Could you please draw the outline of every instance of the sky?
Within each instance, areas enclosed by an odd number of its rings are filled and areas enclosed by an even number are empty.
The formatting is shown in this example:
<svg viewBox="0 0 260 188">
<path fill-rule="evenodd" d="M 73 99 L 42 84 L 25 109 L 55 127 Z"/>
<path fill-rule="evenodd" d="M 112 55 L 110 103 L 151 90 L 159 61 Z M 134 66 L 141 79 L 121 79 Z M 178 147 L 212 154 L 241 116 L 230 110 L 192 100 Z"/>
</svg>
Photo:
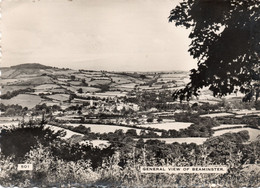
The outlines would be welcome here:
<svg viewBox="0 0 260 188">
<path fill-rule="evenodd" d="M 25 63 L 40 63 L 46 65 L 64 68 L 118 71 L 160 71 L 183 70 L 189 70 L 196 67 L 196 62 L 189 54 L 188 49 L 191 41 L 188 37 L 190 31 L 180 27 L 175 27 L 174 23 L 168 23 L 168 17 L 171 10 L 178 4 L 178 0 L 71 0 L 4 0 L 2 3 L 2 61 L 0 65 L 4 67 Z"/>
</svg>

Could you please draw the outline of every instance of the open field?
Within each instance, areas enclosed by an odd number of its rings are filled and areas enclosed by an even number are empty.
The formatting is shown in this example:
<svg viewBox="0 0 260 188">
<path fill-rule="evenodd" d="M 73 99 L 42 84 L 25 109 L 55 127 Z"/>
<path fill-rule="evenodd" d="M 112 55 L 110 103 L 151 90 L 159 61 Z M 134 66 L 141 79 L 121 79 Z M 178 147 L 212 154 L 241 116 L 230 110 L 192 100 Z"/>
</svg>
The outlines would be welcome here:
<svg viewBox="0 0 260 188">
<path fill-rule="evenodd" d="M 215 134 L 214 132 L 213 136 L 217 136 L 222 135 L 226 133 L 238 133 L 236 132 L 247 130 L 249 133 L 250 138 L 249 141 L 255 141 L 258 135 L 259 137 L 260 133 L 260 130 L 249 128 L 239 128 L 237 129 L 230 129 L 215 131 Z"/>
<path fill-rule="evenodd" d="M 114 97 L 118 96 L 116 97 L 122 97 L 126 96 L 127 93 L 126 92 L 114 91 L 110 91 L 108 92 L 98 93 L 92 94 L 83 95 L 85 94 L 82 95 L 86 97 L 88 96 L 91 97 L 98 97 L 103 98 Z"/>
<path fill-rule="evenodd" d="M 65 89 L 66 87 L 66 89 L 76 93 L 81 88 L 83 92 L 83 93 L 92 92 L 96 92 L 100 91 L 100 89 L 95 87 L 91 87 L 81 86 L 64 86 Z"/>
<path fill-rule="evenodd" d="M 234 111 L 235 114 L 240 115 L 248 115 L 255 114 L 260 115 L 260 110 L 242 110 L 238 111 Z"/>
<path fill-rule="evenodd" d="M 59 101 L 65 101 L 69 100 L 69 95 L 65 94 L 56 94 L 52 95 L 49 95 L 48 98 Z"/>
<path fill-rule="evenodd" d="M 23 89 L 26 89 L 31 87 L 29 86 L 18 86 L 14 85 L 10 86 L 8 85 L 6 85 L 2 87 L 1 90 L 1 94 L 6 94 L 9 90 L 9 92 L 12 91 Z M 0 80 L 0 86 L 1 84 L 2 80 L 1 82 Z"/>
<path fill-rule="evenodd" d="M 179 131 L 178 130 L 187 128 L 193 123 L 179 122 L 170 122 L 166 123 L 150 124 L 138 125 L 138 126 L 146 128 L 150 127 L 153 128 L 167 130 L 165 131 L 171 130 L 175 130 Z"/>
<path fill-rule="evenodd" d="M 242 127 L 246 125 L 244 124 L 221 124 L 220 126 L 214 127 L 211 129 L 214 130 L 224 128 L 230 128 L 239 126 L 243 126 Z"/>
<path fill-rule="evenodd" d="M 51 125 L 46 125 L 44 126 L 51 128 L 49 129 L 56 131 L 54 132 L 62 130 L 66 132 L 66 134 L 63 138 L 62 136 L 63 139 L 68 139 L 72 137 L 74 135 L 84 136 L 85 135 L 76 132 L 70 131 L 70 130 L 55 126 Z"/>
<path fill-rule="evenodd" d="M 18 83 L 18 80 L 16 79 L 0 79 L 0 85 L 4 85 L 5 86 L 11 84 Z"/>
<path fill-rule="evenodd" d="M 24 85 L 29 86 L 33 85 L 31 86 L 35 85 L 35 86 L 43 84 L 52 84 L 53 82 L 50 77 L 46 76 L 41 76 L 37 77 L 31 77 L 18 79 L 19 81 L 19 82 L 15 84 L 17 85 Z"/>
<path fill-rule="evenodd" d="M 18 126 L 19 122 L 20 121 L 10 121 L 2 122 L 1 120 L 0 125 L 0 131 L 2 127 L 3 128 L 9 128 L 13 126 L 16 126 L 14 127 Z"/>
<path fill-rule="evenodd" d="M 109 125 L 95 124 L 66 124 L 67 126 L 71 126 L 75 127 L 81 125 L 86 126 L 84 127 L 89 127 L 91 130 L 91 132 L 98 133 L 104 133 L 115 132 L 116 130 L 120 130 L 120 129 L 124 131 L 125 133 L 128 130 L 132 129 L 136 130 L 137 134 L 141 134 L 140 133 L 142 129 L 131 128 L 122 126 Z M 158 132 L 154 132 L 160 135 L 162 133 Z"/>
<path fill-rule="evenodd" d="M 123 89 L 134 89 L 136 85 L 135 83 L 129 83 L 125 84 L 119 84 L 114 86 L 114 88 Z"/>
<path fill-rule="evenodd" d="M 42 100 L 39 96 L 35 95 L 25 94 L 20 94 L 16 96 L 11 99 L 7 100 L 8 99 L 2 99 L 1 102 L 2 103 L 5 105 L 17 104 L 22 106 L 23 107 L 28 107 L 30 109 L 32 108 L 41 102 Z"/>
<path fill-rule="evenodd" d="M 97 79 L 92 81 L 91 82 L 90 80 L 89 85 L 93 86 L 100 85 L 106 85 L 112 82 L 110 81 L 112 80 L 106 79 Z"/>
<path fill-rule="evenodd" d="M 200 117 L 212 117 L 210 118 L 217 117 L 230 116 L 234 116 L 234 114 L 230 113 L 214 113 L 210 114 L 200 115 Z"/>
<path fill-rule="evenodd" d="M 61 86 L 59 86 L 55 84 L 44 84 L 34 87 L 35 90 L 49 90 L 60 87 Z"/>
<path fill-rule="evenodd" d="M 118 77 L 113 76 L 112 78 L 111 76 L 112 81 L 113 81 L 118 84 L 126 84 L 130 82 L 131 84 L 131 80 L 127 78 L 125 78 L 122 76 L 116 76 Z"/>
</svg>

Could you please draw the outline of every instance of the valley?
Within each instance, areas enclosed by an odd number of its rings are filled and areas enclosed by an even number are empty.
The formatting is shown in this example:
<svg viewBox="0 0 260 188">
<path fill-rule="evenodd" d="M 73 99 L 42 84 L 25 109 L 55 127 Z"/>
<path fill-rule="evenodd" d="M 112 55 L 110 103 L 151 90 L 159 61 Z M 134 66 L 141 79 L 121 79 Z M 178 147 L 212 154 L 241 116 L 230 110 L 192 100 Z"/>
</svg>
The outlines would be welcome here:
<svg viewBox="0 0 260 188">
<path fill-rule="evenodd" d="M 242 99 L 243 95 L 239 93 L 233 94 L 225 98 L 214 98 L 207 89 L 202 89 L 200 97 L 194 98 L 188 102 L 183 102 L 173 101 L 171 96 L 175 90 L 184 87 L 188 82 L 189 73 L 181 71 L 157 72 L 118 72 L 83 70 L 73 70 L 65 68 L 58 68 L 46 66 L 39 64 L 22 64 L 15 66 L 2 68 L 2 72 L 0 84 L 2 88 L 1 103 L 1 118 L 6 120 L 1 122 L 1 126 L 19 126 L 23 123 L 34 122 L 43 122 L 51 126 L 64 130 L 66 133 L 65 139 L 73 139 L 73 135 L 80 136 L 76 139 L 78 143 L 89 140 L 85 128 L 94 134 L 100 134 L 97 139 L 109 141 L 103 138 L 102 134 L 107 134 L 114 133 L 121 130 L 129 136 L 135 139 L 143 138 L 148 139 L 154 139 L 154 137 L 167 143 L 182 142 L 190 143 L 192 142 L 202 144 L 204 139 L 213 136 L 218 136 L 228 132 L 236 132 L 240 130 L 247 130 L 252 138 L 249 140 L 255 140 L 257 136 L 260 132 L 259 127 L 259 120 L 260 112 L 259 107 L 252 103 L 242 104 Z M 197 124 L 199 119 L 213 119 L 217 121 L 223 117 L 230 119 L 235 118 L 239 123 L 228 125 L 228 121 L 220 126 L 211 125 L 207 128 L 199 128 L 202 130 L 195 130 L 195 134 L 190 133 L 194 128 L 190 125 Z M 256 123 L 252 125 L 244 122 L 247 116 L 252 116 Z M 189 119 L 185 113 L 193 114 L 197 114 L 197 120 Z M 83 126 L 85 129 L 80 129 L 76 131 L 78 126 Z M 178 114 L 182 114 L 183 117 L 178 119 Z M 199 142 L 193 141 L 198 138 Z M 240 122 L 243 122 L 243 126 L 241 126 Z"/>
</svg>

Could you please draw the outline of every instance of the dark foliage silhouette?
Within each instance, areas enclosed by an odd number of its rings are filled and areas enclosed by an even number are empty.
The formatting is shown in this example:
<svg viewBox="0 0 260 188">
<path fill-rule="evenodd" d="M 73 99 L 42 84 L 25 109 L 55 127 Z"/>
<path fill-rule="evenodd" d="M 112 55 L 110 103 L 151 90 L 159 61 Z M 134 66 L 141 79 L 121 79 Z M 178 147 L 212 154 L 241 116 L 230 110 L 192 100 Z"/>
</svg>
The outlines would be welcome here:
<svg viewBox="0 0 260 188">
<path fill-rule="evenodd" d="M 189 100 L 192 95 L 199 96 L 199 89 L 205 86 L 209 88 L 213 92 L 214 96 L 221 96 L 232 93 L 239 87 L 241 92 L 246 93 L 255 93 L 259 97 L 259 89 L 260 71 L 259 67 L 260 43 L 260 5 L 259 0 L 252 0 L 248 1 L 240 0 L 185 0 L 175 7 L 171 12 L 169 18 L 169 22 L 175 22 L 175 26 L 183 26 L 191 30 L 189 37 L 192 41 L 190 45 L 189 52 L 192 57 L 198 61 L 198 65 L 197 69 L 192 69 L 190 76 L 190 83 L 183 89 L 176 91 L 173 95 L 175 99 L 185 100 Z M 251 99 L 244 99 L 248 101 Z"/>
</svg>

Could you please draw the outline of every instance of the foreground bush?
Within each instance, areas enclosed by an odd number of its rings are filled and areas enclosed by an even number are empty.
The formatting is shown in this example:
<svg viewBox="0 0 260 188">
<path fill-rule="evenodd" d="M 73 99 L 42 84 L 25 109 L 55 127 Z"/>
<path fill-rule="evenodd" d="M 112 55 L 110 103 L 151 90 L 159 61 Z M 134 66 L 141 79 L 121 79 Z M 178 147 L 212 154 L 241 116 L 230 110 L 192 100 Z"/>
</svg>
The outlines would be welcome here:
<svg viewBox="0 0 260 188">
<path fill-rule="evenodd" d="M 4 157 L 1 158 L 1 162 L 2 170 L 0 174 L 0 180 L 3 186 L 11 186 L 15 185 L 20 187 L 36 185 L 35 186 L 43 185 L 47 186 L 66 185 L 78 182 L 91 184 L 97 181 L 101 176 L 92 170 L 90 161 L 86 161 L 80 160 L 75 162 L 71 161 L 67 162 L 57 159 L 53 156 L 52 156 L 49 148 L 44 147 L 40 144 L 38 147 L 33 149 L 25 155 L 25 158 L 21 161 L 19 163 L 33 164 L 33 171 L 17 171 L 17 167 L 18 163 L 13 160 L 9 157 L 6 158 Z"/>
<path fill-rule="evenodd" d="M 48 143 L 45 139 L 40 139 L 34 131 L 31 131 L 31 139 L 35 137 L 35 142 L 27 145 L 28 152 L 20 154 L 18 159 L 15 152 L 10 152 L 0 156 L 0 165 L 2 170 L 0 173 L 0 185 L 7 187 L 17 186 L 22 187 L 30 187 L 34 186 L 47 187 L 54 186 L 58 187 L 63 186 L 67 187 L 72 186 L 77 187 L 102 186 L 121 186 L 134 187 L 138 186 L 149 187 L 155 186 L 160 187 L 164 186 L 173 187 L 185 186 L 186 187 L 209 187 L 214 184 L 220 187 L 243 187 L 241 186 L 254 187 L 259 186 L 260 170 L 260 139 L 250 143 L 245 144 L 248 140 L 249 136 L 247 131 L 242 131 L 238 133 L 230 133 L 208 139 L 203 145 L 189 144 L 178 144 L 180 143 L 166 144 L 158 140 L 152 140 L 145 142 L 141 139 L 136 142 L 129 137 L 111 144 L 115 148 L 102 150 L 88 146 L 72 145 L 57 138 L 54 138 L 55 144 Z M 210 165 L 226 165 L 228 168 L 228 173 L 224 174 L 145 174 L 140 172 L 140 166 L 207 166 Z M 17 171 L 17 165 L 22 163 L 28 163 L 33 164 L 33 171 Z M 17 133 L 23 132 L 22 128 L 16 128 L 4 134 L 14 140 Z M 22 144 L 17 141 L 9 142 L 11 148 L 17 148 Z M 29 140 L 20 136 L 18 141 Z M 51 138 L 50 132 L 47 132 Z"/>
</svg>

